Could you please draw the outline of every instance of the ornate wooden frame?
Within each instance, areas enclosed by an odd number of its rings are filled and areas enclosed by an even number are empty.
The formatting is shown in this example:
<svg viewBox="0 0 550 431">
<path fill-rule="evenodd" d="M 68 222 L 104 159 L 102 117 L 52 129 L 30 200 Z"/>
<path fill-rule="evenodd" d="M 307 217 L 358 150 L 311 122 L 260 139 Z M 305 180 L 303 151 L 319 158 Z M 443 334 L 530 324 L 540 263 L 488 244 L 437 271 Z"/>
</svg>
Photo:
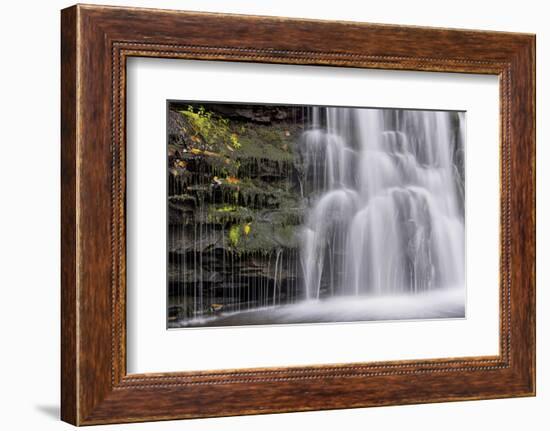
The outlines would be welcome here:
<svg viewBox="0 0 550 431">
<path fill-rule="evenodd" d="M 172 11 L 77 5 L 62 11 L 61 41 L 62 57 L 62 154 L 62 376 L 61 419 L 76 425 L 359 407 L 535 395 L 535 35 L 459 30 Z M 443 358 L 434 360 L 345 364 L 301 367 L 127 375 L 125 358 L 125 64 L 129 56 L 138 56 L 213 60 L 492 74 L 500 76 L 501 172 L 500 355 L 492 357 Z"/>
</svg>

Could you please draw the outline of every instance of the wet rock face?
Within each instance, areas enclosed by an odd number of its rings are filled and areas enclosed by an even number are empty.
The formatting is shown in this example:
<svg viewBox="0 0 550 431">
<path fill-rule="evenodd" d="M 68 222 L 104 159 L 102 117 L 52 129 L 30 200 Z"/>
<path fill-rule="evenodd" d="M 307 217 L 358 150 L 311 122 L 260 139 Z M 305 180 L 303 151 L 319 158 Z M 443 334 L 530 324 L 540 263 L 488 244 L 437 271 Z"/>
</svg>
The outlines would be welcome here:
<svg viewBox="0 0 550 431">
<path fill-rule="evenodd" d="M 214 104 L 208 104 L 208 109 L 213 112 L 221 116 L 235 121 L 248 122 L 263 124 L 282 122 L 302 122 L 307 112 L 301 107 L 287 107 L 263 105 L 250 105 Z M 173 104 L 173 109 L 185 109 L 188 104 Z"/>
<path fill-rule="evenodd" d="M 170 106 L 167 122 L 168 144 L 168 261 L 169 320 L 206 316 L 224 311 L 292 302 L 304 295 L 299 290 L 300 265 L 298 254 L 299 241 L 297 230 L 303 220 L 305 204 L 301 195 L 294 164 L 294 148 L 303 130 L 301 108 L 241 106 L 236 109 L 228 105 L 180 105 Z"/>
<path fill-rule="evenodd" d="M 356 296 L 415 295 L 442 288 L 452 288 L 463 285 L 464 263 L 464 117 L 457 112 L 323 107 L 299 107 L 185 104 L 172 105 L 168 117 L 167 173 L 168 177 L 168 270 L 169 318 L 177 324 L 203 325 L 205 318 L 238 311 L 248 311 L 289 304 L 307 299 L 325 301 L 337 296 Z"/>
</svg>

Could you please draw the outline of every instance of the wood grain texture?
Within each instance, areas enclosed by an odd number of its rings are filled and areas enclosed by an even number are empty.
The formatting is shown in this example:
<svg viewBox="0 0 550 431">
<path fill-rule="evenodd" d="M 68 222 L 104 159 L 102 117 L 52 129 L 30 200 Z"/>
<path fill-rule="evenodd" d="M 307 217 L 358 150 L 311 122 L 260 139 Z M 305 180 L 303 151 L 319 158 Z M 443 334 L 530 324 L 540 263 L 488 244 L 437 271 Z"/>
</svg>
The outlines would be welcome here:
<svg viewBox="0 0 550 431">
<path fill-rule="evenodd" d="M 61 311 L 62 315 L 61 336 L 61 416 L 63 420 L 72 423 L 77 422 L 78 399 L 77 390 L 77 332 L 76 259 L 76 215 L 77 211 L 76 194 L 76 100 L 77 28 L 76 9 L 72 8 L 62 14 L 61 29 L 61 190 L 61 253 L 62 257 L 61 276 L 62 289 L 61 294 Z"/>
<path fill-rule="evenodd" d="M 76 425 L 371 406 L 535 395 L 535 182 L 534 101 L 535 39 L 534 35 L 230 15 L 78 5 L 62 11 L 62 409 L 62 419 Z M 126 375 L 125 338 L 125 180 L 125 141 L 126 59 L 130 56 L 140 56 L 212 60 L 494 74 L 500 76 L 501 134 L 501 177 L 500 354 L 496 357 L 443 358 L 430 360 L 257 369 Z"/>
</svg>

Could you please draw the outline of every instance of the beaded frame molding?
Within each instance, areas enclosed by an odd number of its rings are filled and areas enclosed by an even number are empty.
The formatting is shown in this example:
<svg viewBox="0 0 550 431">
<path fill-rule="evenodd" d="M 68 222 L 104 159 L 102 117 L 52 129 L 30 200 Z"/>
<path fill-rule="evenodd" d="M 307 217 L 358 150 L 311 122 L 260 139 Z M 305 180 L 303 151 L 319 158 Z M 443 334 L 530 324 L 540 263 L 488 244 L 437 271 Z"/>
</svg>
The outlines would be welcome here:
<svg viewBox="0 0 550 431">
<path fill-rule="evenodd" d="M 360 407 L 525 396 L 535 395 L 535 35 L 416 27 L 128 8 L 79 5 L 62 10 L 61 57 L 62 269 L 62 346 L 61 417 L 65 422 L 82 425 Z M 126 247 L 125 243 L 126 59 L 135 56 L 185 59 L 338 66 L 360 68 L 473 73 L 499 75 L 500 87 L 500 221 L 500 270 L 500 350 L 497 356 L 231 370 L 145 374 L 126 373 Z"/>
</svg>

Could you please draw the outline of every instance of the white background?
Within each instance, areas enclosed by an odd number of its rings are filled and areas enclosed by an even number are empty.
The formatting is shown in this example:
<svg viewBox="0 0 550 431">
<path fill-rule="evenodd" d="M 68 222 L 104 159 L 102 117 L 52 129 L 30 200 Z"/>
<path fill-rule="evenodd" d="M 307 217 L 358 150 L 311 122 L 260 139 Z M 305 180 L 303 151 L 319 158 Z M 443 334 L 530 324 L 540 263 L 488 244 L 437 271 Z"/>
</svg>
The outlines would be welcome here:
<svg viewBox="0 0 550 431">
<path fill-rule="evenodd" d="M 499 299 L 498 249 L 499 185 L 499 85 L 497 76 L 396 71 L 367 70 L 344 68 L 213 62 L 143 58 L 129 60 L 127 83 L 128 128 L 127 157 L 128 192 L 127 206 L 128 290 L 128 373 L 340 363 L 470 356 L 498 355 Z M 166 330 L 166 297 L 163 290 L 166 282 L 166 147 L 166 99 L 234 101 L 362 106 L 466 110 L 466 218 L 467 318 L 425 321 L 376 322 L 256 326 Z"/>
<path fill-rule="evenodd" d="M 0 69 L 1 149 L 0 166 L 1 202 L 0 243 L 1 257 L 0 276 L 2 292 L 0 311 L 2 342 L 0 395 L 2 408 L 0 427 L 10 430 L 29 429 L 52 430 L 71 428 L 57 420 L 59 405 L 59 82 L 59 9 L 71 3 L 63 1 L 4 2 L 0 19 L 0 30 L 2 34 L 2 64 Z M 352 0 L 325 2 L 286 0 L 243 1 L 229 0 L 166 1 L 140 0 L 112 2 L 105 0 L 101 3 L 227 12 L 449 27 L 533 32 L 537 32 L 538 202 L 538 345 L 538 397 L 532 398 L 288 414 L 100 427 L 95 429 L 194 430 L 253 430 L 310 429 L 323 430 L 346 429 L 469 430 L 484 427 L 501 430 L 547 429 L 550 421 L 549 320 L 550 299 L 544 288 L 548 283 L 550 274 L 544 264 L 549 259 L 550 233 L 543 220 L 550 218 L 549 184 L 550 178 L 550 151 L 546 145 L 550 131 L 547 120 L 550 116 L 550 71 L 547 54 L 550 50 L 549 14 L 543 1 L 491 1 L 467 0 L 449 3 L 438 1 L 407 1 L 363 2 Z"/>
</svg>

